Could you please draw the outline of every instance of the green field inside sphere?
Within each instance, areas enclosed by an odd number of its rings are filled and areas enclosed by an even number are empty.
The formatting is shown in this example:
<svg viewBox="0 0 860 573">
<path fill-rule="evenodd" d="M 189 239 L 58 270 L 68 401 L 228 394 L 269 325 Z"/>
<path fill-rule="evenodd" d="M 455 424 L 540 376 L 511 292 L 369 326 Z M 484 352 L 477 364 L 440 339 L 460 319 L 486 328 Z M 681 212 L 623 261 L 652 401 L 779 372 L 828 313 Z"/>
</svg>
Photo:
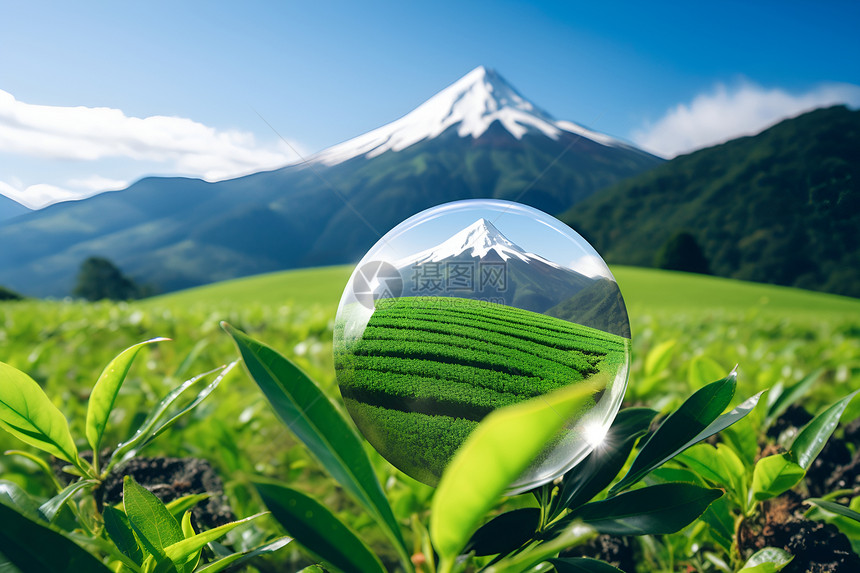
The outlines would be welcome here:
<svg viewBox="0 0 860 573">
<path fill-rule="evenodd" d="M 600 402 L 606 388 L 626 369 L 630 339 L 550 316 L 495 303 L 464 298 L 423 296 L 380 299 L 360 336 L 335 348 L 335 364 L 342 397 L 357 426 L 373 446 L 394 465 L 419 481 L 435 485 L 453 454 L 479 422 L 494 409 L 521 402 L 583 380 L 596 385 L 595 396 L 583 408 L 579 418 Z M 547 450 L 565 446 L 566 442 L 583 442 L 568 429 Z"/>
</svg>

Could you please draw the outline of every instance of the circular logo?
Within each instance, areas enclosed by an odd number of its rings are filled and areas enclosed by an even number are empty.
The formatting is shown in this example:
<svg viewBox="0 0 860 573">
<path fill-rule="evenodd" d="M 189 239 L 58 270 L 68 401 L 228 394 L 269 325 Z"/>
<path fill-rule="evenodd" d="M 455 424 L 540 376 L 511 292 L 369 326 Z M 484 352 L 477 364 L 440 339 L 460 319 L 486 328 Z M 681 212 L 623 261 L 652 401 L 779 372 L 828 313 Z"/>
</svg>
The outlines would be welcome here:
<svg viewBox="0 0 860 573">
<path fill-rule="evenodd" d="M 357 301 L 367 308 L 374 309 L 376 300 L 386 298 L 396 298 L 402 295 L 403 289 L 403 280 L 397 268 L 387 262 L 379 261 L 372 261 L 360 267 L 355 274 L 353 281 L 353 291 Z"/>
</svg>

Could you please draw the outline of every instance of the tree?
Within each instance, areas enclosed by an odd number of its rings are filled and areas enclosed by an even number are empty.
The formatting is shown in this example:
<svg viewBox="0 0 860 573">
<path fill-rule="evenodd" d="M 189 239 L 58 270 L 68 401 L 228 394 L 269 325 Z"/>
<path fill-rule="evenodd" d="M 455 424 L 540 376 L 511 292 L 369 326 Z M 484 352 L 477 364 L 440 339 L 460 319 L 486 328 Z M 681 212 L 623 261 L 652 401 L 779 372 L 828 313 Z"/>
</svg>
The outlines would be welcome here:
<svg viewBox="0 0 860 573">
<path fill-rule="evenodd" d="M 0 301 L 13 300 L 19 300 L 23 299 L 23 296 L 7 288 L 0 285 Z"/>
<path fill-rule="evenodd" d="M 655 257 L 655 266 L 662 269 L 683 271 L 704 274 L 710 274 L 708 261 L 695 238 L 691 233 L 683 231 L 676 233 L 666 241 Z"/>
<path fill-rule="evenodd" d="M 120 270 L 109 260 L 101 257 L 90 257 L 82 263 L 77 279 L 77 283 L 73 291 L 73 295 L 92 301 L 104 299 L 119 300 L 126 300 L 140 298 L 141 290 L 132 280 L 122 274 Z"/>
</svg>

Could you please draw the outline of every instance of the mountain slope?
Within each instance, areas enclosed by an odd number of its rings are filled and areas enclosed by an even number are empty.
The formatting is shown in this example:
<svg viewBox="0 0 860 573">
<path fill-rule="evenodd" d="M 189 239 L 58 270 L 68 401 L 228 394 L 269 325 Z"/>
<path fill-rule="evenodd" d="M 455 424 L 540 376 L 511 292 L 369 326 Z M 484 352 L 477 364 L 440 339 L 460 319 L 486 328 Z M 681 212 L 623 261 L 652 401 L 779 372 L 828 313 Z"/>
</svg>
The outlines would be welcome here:
<svg viewBox="0 0 860 573">
<path fill-rule="evenodd" d="M 15 246 L 0 252 L 0 283 L 33 296 L 63 296 L 69 293 L 79 264 L 90 255 L 107 257 L 137 282 L 168 291 L 261 272 L 355 261 L 385 232 L 416 212 L 447 201 L 485 197 L 516 200 L 555 214 L 602 188 L 659 164 L 663 161 L 638 149 L 570 122 L 558 121 L 520 95 L 496 73 L 480 67 L 399 120 L 313 156 L 308 163 L 216 183 L 182 178 L 147 178 L 122 191 L 107 193 L 74 203 L 58 204 L 0 225 L 0 244 Z"/>
<path fill-rule="evenodd" d="M 675 159 L 651 171 L 621 183 L 581 203 L 561 217 L 583 235 L 612 263 L 651 266 L 658 250 L 676 231 L 692 232 L 708 260 L 713 273 L 722 276 L 792 286 L 860 297 L 860 112 L 840 106 L 813 111 L 793 119 L 786 120 L 754 137 L 746 137 Z"/>
<path fill-rule="evenodd" d="M 19 203 L 5 196 L 0 195 L 0 221 L 2 221 L 31 212 L 30 210 Z"/>
</svg>

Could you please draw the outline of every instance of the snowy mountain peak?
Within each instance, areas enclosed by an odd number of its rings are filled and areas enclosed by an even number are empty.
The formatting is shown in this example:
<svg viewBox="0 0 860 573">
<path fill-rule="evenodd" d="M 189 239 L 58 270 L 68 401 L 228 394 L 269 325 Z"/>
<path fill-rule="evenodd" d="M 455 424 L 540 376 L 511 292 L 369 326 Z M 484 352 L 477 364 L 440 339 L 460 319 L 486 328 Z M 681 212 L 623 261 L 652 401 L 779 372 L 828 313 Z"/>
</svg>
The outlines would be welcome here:
<svg viewBox="0 0 860 573">
<path fill-rule="evenodd" d="M 437 262 L 466 257 L 483 259 L 492 252 L 503 260 L 516 259 L 527 263 L 538 261 L 556 268 L 561 268 L 556 264 L 535 254 L 527 252 L 511 241 L 495 227 L 493 223 L 484 218 L 481 218 L 438 245 L 395 263 L 398 268 L 403 268 L 433 262 Z"/>
<path fill-rule="evenodd" d="M 421 141 L 432 139 L 453 128 L 459 137 L 479 138 L 496 122 L 518 141 L 527 133 L 536 133 L 557 141 L 565 131 L 607 146 L 625 146 L 612 138 L 569 121 L 558 121 L 524 97 L 495 70 L 479 66 L 398 120 L 316 154 L 311 160 L 328 165 L 334 165 L 362 155 L 368 158 L 376 157 L 387 151 L 401 151 Z"/>
</svg>

